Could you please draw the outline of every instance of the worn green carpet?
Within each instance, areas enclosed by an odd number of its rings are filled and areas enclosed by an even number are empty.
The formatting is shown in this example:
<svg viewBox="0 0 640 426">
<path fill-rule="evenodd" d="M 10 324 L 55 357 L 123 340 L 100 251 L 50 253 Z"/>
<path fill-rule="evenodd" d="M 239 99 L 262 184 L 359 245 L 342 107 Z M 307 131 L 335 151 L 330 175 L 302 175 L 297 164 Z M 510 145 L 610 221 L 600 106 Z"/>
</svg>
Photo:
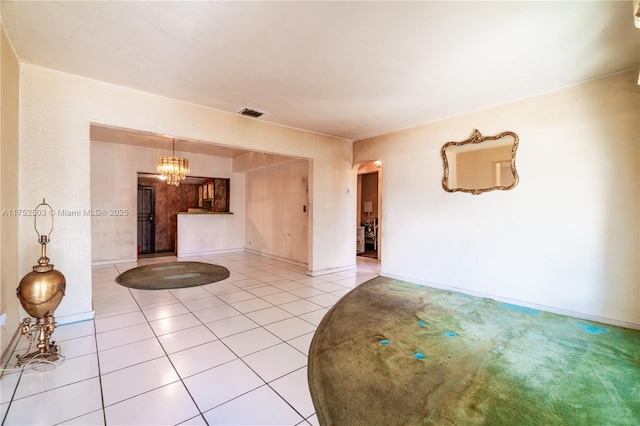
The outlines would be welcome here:
<svg viewBox="0 0 640 426">
<path fill-rule="evenodd" d="M 137 289 L 155 290 L 172 289 L 196 286 L 207 284 L 223 280 L 229 277 L 230 273 L 228 269 L 218 265 L 200 262 L 168 262 L 141 266 L 126 271 L 116 277 L 116 282 L 126 287 Z"/>
<path fill-rule="evenodd" d="M 566 425 L 640 425 L 640 331 L 627 329 L 550 313 L 380 277 L 361 285 L 341 299 L 324 318 L 317 330 L 310 348 L 308 373 L 310 389 L 319 420 L 322 425 Z"/>
</svg>

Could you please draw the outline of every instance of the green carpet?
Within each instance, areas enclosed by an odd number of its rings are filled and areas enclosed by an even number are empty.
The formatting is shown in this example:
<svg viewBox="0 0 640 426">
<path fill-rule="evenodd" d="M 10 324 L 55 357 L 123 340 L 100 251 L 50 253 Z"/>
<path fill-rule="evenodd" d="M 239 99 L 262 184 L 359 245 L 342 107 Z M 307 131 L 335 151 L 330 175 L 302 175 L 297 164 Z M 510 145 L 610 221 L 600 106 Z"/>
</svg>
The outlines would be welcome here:
<svg viewBox="0 0 640 426">
<path fill-rule="evenodd" d="M 225 267 L 213 264 L 198 262 L 166 262 L 140 266 L 127 271 L 117 276 L 115 281 L 123 286 L 136 289 L 155 290 L 173 289 L 196 286 L 212 283 L 226 279 L 230 276 L 229 270 Z"/>
<path fill-rule="evenodd" d="M 340 300 L 325 317 L 319 326 L 310 347 L 308 372 L 310 390 L 321 425 L 609 425 L 640 425 L 640 331 L 607 325 L 381 277 L 362 284 Z"/>
</svg>

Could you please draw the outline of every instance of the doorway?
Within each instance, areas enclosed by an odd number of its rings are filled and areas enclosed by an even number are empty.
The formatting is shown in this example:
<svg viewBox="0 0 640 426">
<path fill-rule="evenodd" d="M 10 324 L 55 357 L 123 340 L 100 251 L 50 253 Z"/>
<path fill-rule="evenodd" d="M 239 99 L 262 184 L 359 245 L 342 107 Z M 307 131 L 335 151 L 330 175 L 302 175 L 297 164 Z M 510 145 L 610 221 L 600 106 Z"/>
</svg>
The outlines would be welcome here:
<svg viewBox="0 0 640 426">
<path fill-rule="evenodd" d="M 171 256 L 175 254 L 175 245 L 177 230 L 177 213 L 181 211 L 181 195 L 187 185 L 182 184 L 178 187 L 168 184 L 156 175 L 139 173 L 138 178 L 138 235 L 139 257 L 143 258 L 163 256 Z M 192 196 L 197 204 L 197 188 L 190 191 Z"/>
<path fill-rule="evenodd" d="M 174 256 L 176 252 L 178 234 L 177 230 L 178 214 L 185 213 L 229 212 L 229 178 L 216 178 L 188 176 L 177 185 L 170 185 L 157 174 L 138 172 L 138 238 L 139 256 L 144 258 L 166 256 Z"/>
<path fill-rule="evenodd" d="M 357 255 L 363 257 L 380 260 L 381 226 L 381 169 L 379 163 L 373 161 L 362 164 L 358 170 L 358 180 L 357 186 L 358 190 L 357 199 L 358 206 L 357 223 Z"/>
</svg>

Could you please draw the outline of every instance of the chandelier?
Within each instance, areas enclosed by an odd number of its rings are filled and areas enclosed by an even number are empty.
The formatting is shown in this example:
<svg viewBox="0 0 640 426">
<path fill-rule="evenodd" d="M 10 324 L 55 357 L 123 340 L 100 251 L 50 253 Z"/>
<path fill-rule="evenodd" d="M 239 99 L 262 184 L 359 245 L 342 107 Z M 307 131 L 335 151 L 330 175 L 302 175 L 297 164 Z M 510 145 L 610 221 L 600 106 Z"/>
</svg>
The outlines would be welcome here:
<svg viewBox="0 0 640 426">
<path fill-rule="evenodd" d="M 175 156 L 175 139 L 173 139 L 173 152 L 172 156 L 163 156 L 158 158 L 157 167 L 157 172 L 166 178 L 168 184 L 178 186 L 180 181 L 186 178 L 187 175 L 190 171 L 188 159 Z"/>
</svg>

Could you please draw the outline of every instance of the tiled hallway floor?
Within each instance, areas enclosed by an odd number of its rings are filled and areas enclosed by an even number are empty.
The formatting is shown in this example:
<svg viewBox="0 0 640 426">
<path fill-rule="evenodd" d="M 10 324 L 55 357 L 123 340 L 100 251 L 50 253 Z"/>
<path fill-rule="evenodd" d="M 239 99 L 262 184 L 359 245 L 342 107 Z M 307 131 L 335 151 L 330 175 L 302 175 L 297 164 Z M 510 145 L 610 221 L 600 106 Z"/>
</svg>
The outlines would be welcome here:
<svg viewBox="0 0 640 426">
<path fill-rule="evenodd" d="M 207 425 L 316 425 L 317 421 L 307 385 L 307 354 L 314 331 L 325 314 L 338 299 L 359 284 L 379 274 L 379 263 L 358 257 L 358 269 L 315 277 L 306 276 L 304 268 L 253 254 L 239 252 L 179 259 L 215 263 L 227 267 L 231 272 L 229 279 L 201 287 L 158 291 L 130 290 L 114 282 L 119 273 L 141 264 L 175 261 L 175 257 L 144 259 L 137 263 L 93 267 L 93 301 L 96 319 L 57 327 L 52 338 L 60 347 L 65 360 L 52 371 L 41 372 L 31 369 L 5 373 L 0 381 L 1 413 L 4 425 Z M 27 345 L 21 339 L 15 353 L 23 353 Z"/>
</svg>

